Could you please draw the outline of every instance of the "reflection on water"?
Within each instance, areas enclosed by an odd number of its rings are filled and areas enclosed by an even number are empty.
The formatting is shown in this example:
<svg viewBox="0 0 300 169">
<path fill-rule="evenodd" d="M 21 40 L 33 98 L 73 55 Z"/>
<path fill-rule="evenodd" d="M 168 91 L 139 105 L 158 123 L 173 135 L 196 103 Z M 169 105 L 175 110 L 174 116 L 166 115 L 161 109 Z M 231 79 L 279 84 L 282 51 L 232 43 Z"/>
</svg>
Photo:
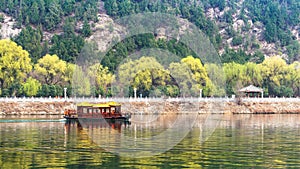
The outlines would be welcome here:
<svg viewBox="0 0 300 169">
<path fill-rule="evenodd" d="M 175 124 L 176 118 L 165 116 L 160 117 L 151 123 L 140 123 L 132 121 L 130 125 L 120 122 L 92 123 L 81 125 L 75 122 L 69 122 L 61 121 L 60 117 L 42 117 L 34 119 L 29 117 L 1 117 L 0 122 L 0 168 L 93 168 L 91 167 L 116 168 L 120 167 L 127 168 L 139 168 L 143 166 L 154 168 L 179 168 L 188 167 L 193 168 L 210 167 L 214 168 L 251 167 L 264 167 L 273 168 L 300 167 L 300 147 L 299 143 L 300 139 L 300 115 L 286 114 L 284 115 L 223 115 L 221 121 L 214 122 L 214 119 L 219 119 L 218 115 L 212 115 L 212 117 L 200 116 L 195 123 L 193 128 L 180 143 L 171 149 L 161 154 L 155 156 L 142 158 L 135 158 L 120 156 L 109 152 L 103 146 L 99 146 L 95 138 L 91 138 L 92 132 L 96 132 L 97 135 L 102 134 L 116 146 L 120 144 L 120 137 L 111 137 L 122 134 L 133 139 L 138 138 L 148 138 L 160 133 L 167 129 L 170 124 Z M 203 142 L 203 136 L 211 131 L 215 131 Z M 216 124 L 219 124 L 215 130 Z M 207 118 L 211 118 L 210 122 Z"/>
</svg>

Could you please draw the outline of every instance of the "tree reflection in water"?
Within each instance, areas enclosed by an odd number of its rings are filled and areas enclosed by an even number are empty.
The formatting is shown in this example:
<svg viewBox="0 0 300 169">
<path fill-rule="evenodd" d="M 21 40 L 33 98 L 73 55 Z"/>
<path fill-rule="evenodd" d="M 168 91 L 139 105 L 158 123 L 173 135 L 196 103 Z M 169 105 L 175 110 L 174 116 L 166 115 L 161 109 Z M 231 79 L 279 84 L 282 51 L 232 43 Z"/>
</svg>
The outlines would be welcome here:
<svg viewBox="0 0 300 169">
<path fill-rule="evenodd" d="M 199 138 L 201 134 L 200 128 L 205 120 L 205 117 L 201 117 L 196 121 L 194 129 L 176 146 L 162 154 L 146 158 L 133 158 L 118 156 L 107 151 L 96 143 L 91 139 L 88 127 L 78 125 L 77 123 L 66 123 L 57 119 L 46 121 L 30 120 L 25 122 L 21 122 L 17 117 L 15 122 L 7 118 L 0 119 L 0 168 L 90 168 L 94 167 L 101 168 L 117 168 L 121 167 L 130 168 L 150 167 L 155 168 L 178 168 L 187 167 L 194 168 L 209 167 L 213 168 L 260 167 L 264 168 L 287 167 L 292 167 L 299 168 L 300 161 L 299 156 L 300 149 L 299 145 L 300 135 L 300 115 L 291 114 L 277 115 L 225 115 L 212 135 L 204 142 L 199 142 Z M 149 137 L 153 134 L 162 132 L 164 127 L 167 127 L 167 121 L 171 122 L 172 116 L 160 117 L 160 123 L 146 124 L 135 125 L 132 121 L 131 125 L 121 125 L 121 131 L 117 124 L 114 129 L 110 126 L 100 126 L 99 124 L 95 126 L 93 132 L 108 133 L 114 135 L 121 132 L 125 135 L 132 137 Z M 111 140 L 118 140 L 118 137 L 112 137 Z M 116 146 L 118 142 L 113 142 Z M 166 124 L 162 124 L 164 120 Z"/>
</svg>

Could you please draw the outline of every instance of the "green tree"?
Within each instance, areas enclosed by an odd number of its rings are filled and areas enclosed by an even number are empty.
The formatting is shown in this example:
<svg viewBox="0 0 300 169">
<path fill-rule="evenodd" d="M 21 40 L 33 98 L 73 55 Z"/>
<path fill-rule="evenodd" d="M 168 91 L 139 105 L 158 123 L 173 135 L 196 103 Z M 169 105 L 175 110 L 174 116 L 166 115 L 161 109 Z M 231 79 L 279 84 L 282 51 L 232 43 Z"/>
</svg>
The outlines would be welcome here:
<svg viewBox="0 0 300 169">
<path fill-rule="evenodd" d="M 292 41 L 290 45 L 287 46 L 287 50 L 289 59 L 289 63 L 293 63 L 292 62 L 300 59 L 300 45 L 299 41 L 295 40 L 293 41 Z"/>
<path fill-rule="evenodd" d="M 66 81 L 66 77 L 67 63 L 64 61 L 59 59 L 57 55 L 50 55 L 48 54 L 43 57 L 44 58 L 39 59 L 37 64 L 35 64 L 34 69 L 34 73 L 38 80 L 42 82 L 44 84 L 49 84 L 47 85 L 53 84 L 53 85 L 57 84 L 61 84 Z"/>
<path fill-rule="evenodd" d="M 248 85 L 252 84 L 256 86 L 262 86 L 262 84 L 263 80 L 261 67 L 256 64 L 252 62 L 248 62 L 244 65 L 245 67 L 245 74 L 243 75 L 247 76 L 243 79 L 245 83 L 244 84 L 244 85 Z"/>
<path fill-rule="evenodd" d="M 32 96 L 36 96 L 41 87 L 41 83 L 37 80 L 32 78 L 33 77 L 28 77 L 30 78 L 26 79 L 26 82 L 22 84 L 23 89 L 22 87 L 24 94 L 25 92 L 25 95 L 30 97 Z"/>
<path fill-rule="evenodd" d="M 109 73 L 108 67 L 105 67 L 99 63 L 92 65 L 89 69 L 89 77 L 90 77 L 95 80 L 96 85 L 96 89 L 102 92 L 99 92 L 99 94 L 104 95 L 108 95 L 109 91 L 108 90 L 111 85 L 114 81 L 115 79 L 114 75 L 110 72 Z"/>
<path fill-rule="evenodd" d="M 141 57 L 140 59 L 134 60 L 128 59 L 127 61 L 120 65 L 116 75 L 117 81 L 121 86 L 121 91 L 120 92 L 126 95 L 131 94 L 129 90 L 129 88 L 134 79 L 137 75 L 137 74 L 146 70 L 154 70 L 152 69 L 164 70 L 163 66 L 154 58 L 152 57 Z M 149 79 L 145 79 L 148 81 L 152 81 Z M 145 72 L 140 75 L 143 76 L 141 75 L 148 72 Z M 150 87 L 145 88 L 148 90 L 149 88 Z M 150 76 L 146 76 L 149 78 L 150 78 Z M 144 90 L 142 89 L 137 89 L 140 90 Z M 136 85 L 139 83 L 135 83 Z M 138 86 L 133 86 L 136 87 Z M 149 83 L 150 86 L 150 82 Z"/>
<path fill-rule="evenodd" d="M 229 94 L 238 94 L 238 90 L 248 83 L 246 75 L 246 67 L 243 65 L 233 62 L 229 63 L 224 63 L 224 64 L 223 68 L 225 73 L 226 79 L 226 93 Z"/>
<path fill-rule="evenodd" d="M 87 76 L 88 74 L 88 70 L 84 70 L 83 68 L 79 66 L 75 66 L 75 71 L 74 69 L 73 77 L 71 82 L 72 86 L 72 95 L 77 97 L 78 96 L 89 96 L 95 93 L 91 93 L 92 91 L 91 84 L 90 80 L 92 80 Z"/>
<path fill-rule="evenodd" d="M 39 10 L 38 8 L 38 4 L 35 0 L 32 4 L 32 6 L 31 6 L 29 11 L 31 12 L 29 14 L 30 18 L 30 22 L 34 24 L 38 24 L 40 20 Z"/>
<path fill-rule="evenodd" d="M 179 85 L 181 95 L 188 96 L 198 96 L 200 91 L 198 90 L 203 89 L 203 95 L 208 96 L 209 96 L 213 95 L 214 91 L 214 87 L 211 81 L 208 76 L 207 72 L 204 67 L 199 58 L 195 58 L 191 56 L 182 59 L 180 63 L 171 63 L 168 69 L 169 70 L 171 75 Z"/>
<path fill-rule="evenodd" d="M 131 86 L 133 88 L 137 88 L 139 93 L 140 93 L 144 96 L 161 96 L 163 95 L 170 96 L 174 97 L 179 95 L 180 93 L 178 86 L 175 81 L 171 76 L 168 70 L 161 69 L 149 68 L 150 69 L 145 69 L 141 71 L 139 71 L 133 79 Z"/>
<path fill-rule="evenodd" d="M 89 37 L 92 33 L 90 26 L 90 25 L 87 20 L 84 20 L 83 28 L 82 29 L 82 33 L 84 37 Z"/>
<path fill-rule="evenodd" d="M 208 63 L 204 65 L 205 69 L 207 72 L 208 76 L 212 83 L 212 95 L 217 96 L 224 96 L 226 93 L 225 89 L 226 83 L 225 75 L 224 71 L 222 67 L 222 65 L 220 65 L 212 63 Z"/>
<path fill-rule="evenodd" d="M 10 40 L 6 39 L 2 40 L 0 40 L 0 86 L 1 89 L 10 87 L 11 85 L 21 83 L 25 79 L 27 74 L 32 70 L 31 59 L 29 58 L 29 54 L 27 51 L 23 50 L 21 46 L 19 46 L 14 42 Z M 11 94 L 14 95 L 16 91 L 12 91 Z"/>
<path fill-rule="evenodd" d="M 262 72 L 263 80 L 263 86 L 266 86 L 268 89 L 268 93 L 271 95 L 277 95 L 278 93 L 278 88 L 282 85 L 284 85 L 285 79 L 284 77 L 287 75 L 287 69 L 288 67 L 285 61 L 281 58 L 277 56 L 272 56 L 274 57 L 267 58 L 260 64 Z"/>
<path fill-rule="evenodd" d="M 214 92 L 213 91 L 213 86 L 211 81 L 208 76 L 207 72 L 200 59 L 199 58 L 195 58 L 191 56 L 187 56 L 187 57 L 182 59 L 181 62 L 182 63 L 187 65 L 192 74 L 192 79 L 194 79 L 198 85 L 200 85 L 199 87 L 203 89 L 203 94 L 207 96 L 211 96 Z"/>
<path fill-rule="evenodd" d="M 56 0 L 52 0 L 47 9 L 48 9 L 47 14 L 44 19 L 44 24 L 47 30 L 52 31 L 54 31 L 57 26 L 58 26 L 61 21 L 62 11 L 61 7 L 59 3 L 60 2 Z"/>
<path fill-rule="evenodd" d="M 40 27 L 36 30 L 29 26 L 25 27 L 27 28 L 22 29 L 22 30 L 19 35 L 15 38 L 16 43 L 17 43 L 23 47 L 26 50 L 30 52 L 30 55 L 33 61 L 33 62 L 37 62 L 37 60 L 41 57 L 42 51 L 43 50 L 41 45 L 42 39 L 42 31 Z"/>
</svg>

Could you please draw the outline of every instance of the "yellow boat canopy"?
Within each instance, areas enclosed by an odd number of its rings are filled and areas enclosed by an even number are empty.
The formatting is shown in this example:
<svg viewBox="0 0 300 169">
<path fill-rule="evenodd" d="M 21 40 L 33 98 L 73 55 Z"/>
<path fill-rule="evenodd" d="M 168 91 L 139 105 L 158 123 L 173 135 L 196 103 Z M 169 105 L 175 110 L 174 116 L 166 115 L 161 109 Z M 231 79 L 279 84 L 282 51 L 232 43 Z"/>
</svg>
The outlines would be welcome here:
<svg viewBox="0 0 300 169">
<path fill-rule="evenodd" d="M 108 108 L 114 106 L 112 107 L 120 106 L 122 105 L 116 102 L 100 103 L 93 103 L 83 102 L 79 104 L 76 106 L 87 107 L 93 107 L 104 108 Z"/>
<path fill-rule="evenodd" d="M 100 104 L 95 104 L 91 107 L 105 108 L 109 108 L 111 106 L 109 104 L 103 103 L 98 103 Z"/>
<path fill-rule="evenodd" d="M 91 103 L 86 102 L 82 102 L 82 103 L 77 104 L 77 106 L 88 107 L 93 106 L 93 104 Z"/>
<path fill-rule="evenodd" d="M 111 106 L 120 106 L 122 105 L 116 102 L 109 102 L 108 104 Z"/>
</svg>

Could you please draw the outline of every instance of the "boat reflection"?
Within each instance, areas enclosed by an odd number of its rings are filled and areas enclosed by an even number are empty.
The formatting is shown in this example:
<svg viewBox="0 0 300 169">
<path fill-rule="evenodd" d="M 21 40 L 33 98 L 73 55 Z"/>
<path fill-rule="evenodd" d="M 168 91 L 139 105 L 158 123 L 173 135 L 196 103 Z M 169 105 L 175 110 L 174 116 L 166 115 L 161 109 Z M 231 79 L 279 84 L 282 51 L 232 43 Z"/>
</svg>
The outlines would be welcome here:
<svg viewBox="0 0 300 169">
<path fill-rule="evenodd" d="M 75 127 L 76 128 L 78 132 L 79 132 L 85 128 L 90 129 L 105 128 L 117 130 L 119 132 L 121 132 L 122 127 L 127 128 L 131 123 L 132 122 L 121 120 L 113 120 L 101 119 L 95 120 L 85 119 L 83 120 L 66 120 L 64 128 L 65 128 L 65 133 L 67 134 L 71 132 L 72 129 L 73 131 Z"/>
</svg>

